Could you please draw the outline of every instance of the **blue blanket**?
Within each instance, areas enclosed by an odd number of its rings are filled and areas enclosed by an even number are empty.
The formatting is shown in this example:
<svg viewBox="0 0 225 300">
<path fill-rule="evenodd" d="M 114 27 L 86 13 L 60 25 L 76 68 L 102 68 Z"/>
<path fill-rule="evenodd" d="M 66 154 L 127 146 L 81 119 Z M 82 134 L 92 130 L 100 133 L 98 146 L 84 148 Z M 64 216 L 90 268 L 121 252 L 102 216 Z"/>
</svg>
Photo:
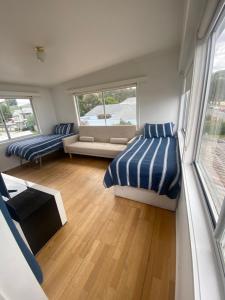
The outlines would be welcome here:
<svg viewBox="0 0 225 300">
<path fill-rule="evenodd" d="M 29 161 L 32 161 L 42 156 L 52 152 L 55 151 L 59 150 L 63 148 L 63 144 L 62 139 L 69 135 L 57 134 L 51 134 L 49 135 L 42 135 L 27 139 L 20 141 L 15 142 L 9 145 L 6 150 L 6 156 L 16 155 L 17 156 L 23 159 L 25 159 Z"/>
<path fill-rule="evenodd" d="M 107 170 L 104 179 L 104 185 L 109 188 L 114 185 L 129 186 L 140 188 L 149 189 L 154 191 L 161 195 L 166 195 L 172 199 L 177 198 L 180 188 L 180 164 L 177 139 L 175 137 L 159 138 L 145 138 L 140 136 L 113 160 Z"/>
</svg>

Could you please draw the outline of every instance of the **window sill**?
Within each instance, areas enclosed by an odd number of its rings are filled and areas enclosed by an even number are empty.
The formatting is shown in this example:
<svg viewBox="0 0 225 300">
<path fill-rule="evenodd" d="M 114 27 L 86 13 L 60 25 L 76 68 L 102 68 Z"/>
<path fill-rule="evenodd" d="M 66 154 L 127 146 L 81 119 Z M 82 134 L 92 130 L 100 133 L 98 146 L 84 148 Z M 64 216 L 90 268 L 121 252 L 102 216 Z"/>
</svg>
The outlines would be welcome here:
<svg viewBox="0 0 225 300">
<path fill-rule="evenodd" d="M 210 224 L 204 205 L 204 197 L 199 183 L 197 178 L 195 169 L 193 165 L 182 163 L 182 178 L 184 186 L 185 199 L 187 212 L 187 216 L 189 228 L 189 233 L 191 245 L 192 264 L 194 289 L 194 299 L 214 300 L 225 299 L 224 283 L 222 279 L 223 277 L 216 253 L 215 245 Z M 183 153 L 184 145 L 184 141 L 182 133 L 178 133 L 180 152 Z"/>
</svg>

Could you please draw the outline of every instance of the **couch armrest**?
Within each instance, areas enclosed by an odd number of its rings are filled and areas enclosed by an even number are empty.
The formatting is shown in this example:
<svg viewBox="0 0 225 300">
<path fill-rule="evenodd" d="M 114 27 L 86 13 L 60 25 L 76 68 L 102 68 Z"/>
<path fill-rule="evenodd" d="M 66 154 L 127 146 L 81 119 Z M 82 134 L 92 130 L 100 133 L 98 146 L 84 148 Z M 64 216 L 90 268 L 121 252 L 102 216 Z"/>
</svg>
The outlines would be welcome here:
<svg viewBox="0 0 225 300">
<path fill-rule="evenodd" d="M 135 136 L 127 142 L 127 145 L 131 144 L 137 137 L 138 136 Z"/>
<path fill-rule="evenodd" d="M 67 146 L 71 144 L 76 142 L 76 140 L 77 142 L 79 138 L 79 134 L 75 134 L 77 135 L 73 135 L 62 139 L 63 143 L 64 150 L 67 154 Z"/>
</svg>

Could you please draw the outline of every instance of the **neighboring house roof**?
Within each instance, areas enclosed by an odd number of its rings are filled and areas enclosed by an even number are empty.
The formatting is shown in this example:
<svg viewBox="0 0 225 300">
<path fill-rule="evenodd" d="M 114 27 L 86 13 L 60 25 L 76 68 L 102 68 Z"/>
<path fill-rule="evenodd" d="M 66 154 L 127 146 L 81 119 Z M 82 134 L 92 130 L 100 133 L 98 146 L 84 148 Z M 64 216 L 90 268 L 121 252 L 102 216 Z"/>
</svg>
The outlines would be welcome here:
<svg viewBox="0 0 225 300">
<path fill-rule="evenodd" d="M 129 98 L 128 98 L 122 102 L 117 104 L 109 104 L 105 106 L 106 108 L 106 114 L 108 114 L 112 115 L 112 118 L 125 120 L 129 120 L 136 119 L 136 97 L 131 97 Z M 85 114 L 85 118 L 89 116 L 91 117 L 93 116 L 97 116 L 104 113 L 102 105 L 98 105 L 95 107 L 87 113 Z"/>
</svg>

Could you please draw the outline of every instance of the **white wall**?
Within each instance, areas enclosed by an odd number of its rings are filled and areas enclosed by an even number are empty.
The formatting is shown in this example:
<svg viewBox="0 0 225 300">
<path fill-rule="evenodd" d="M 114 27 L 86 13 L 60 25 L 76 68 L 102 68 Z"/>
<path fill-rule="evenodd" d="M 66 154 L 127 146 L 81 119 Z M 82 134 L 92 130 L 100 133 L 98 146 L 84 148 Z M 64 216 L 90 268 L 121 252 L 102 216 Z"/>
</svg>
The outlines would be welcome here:
<svg viewBox="0 0 225 300">
<path fill-rule="evenodd" d="M 88 87 L 96 85 L 130 79 L 141 76 L 147 76 L 146 80 L 139 85 L 138 90 L 138 97 L 140 112 L 140 123 L 141 125 L 146 122 L 159 122 L 172 121 L 177 124 L 178 114 L 179 79 L 178 74 L 178 56 L 179 54 L 177 49 L 170 49 L 170 50 L 163 52 L 151 54 L 107 68 L 91 74 L 75 79 L 54 87 L 52 90 L 52 95 L 54 100 L 56 113 L 58 121 L 63 122 L 73 122 L 77 123 L 74 105 L 73 101 L 73 97 L 66 92 L 68 89 Z"/>
<path fill-rule="evenodd" d="M 59 122 L 72 122 L 77 123 L 74 104 L 72 95 L 68 94 L 67 90 L 73 88 L 78 88 L 124 80 L 147 75 L 147 79 L 138 86 L 138 101 L 140 112 L 140 124 L 147 122 L 159 122 L 172 121 L 177 125 L 178 113 L 179 79 L 177 70 L 178 62 L 178 49 L 170 49 L 170 50 L 158 53 L 151 54 L 108 68 L 99 71 L 67 82 L 56 86 L 51 89 L 30 86 L 7 84 L 0 84 L 0 91 L 25 92 L 38 92 L 41 96 L 33 98 L 33 103 L 40 127 L 42 133 L 49 133 L 52 129 L 53 125 Z M 5 157 L 5 151 L 9 141 L 0 145 L 0 170 L 4 171 L 19 165 L 19 159 L 11 157 L 9 158 Z"/>
<path fill-rule="evenodd" d="M 15 85 L 11 84 L 0 84 L 0 91 L 12 91 L 13 95 L 16 92 L 26 92 L 29 97 L 29 92 L 39 93 L 39 97 L 33 97 L 33 102 L 34 108 L 38 121 L 40 127 L 41 133 L 45 134 L 46 133 L 50 133 L 53 127 L 57 122 L 55 111 L 53 103 L 51 96 L 50 90 L 46 88 L 42 88 L 33 86 Z M 11 168 L 15 167 L 19 165 L 19 159 L 12 157 L 8 158 L 5 156 L 5 152 L 7 145 L 11 142 L 0 143 L 0 171 L 4 171 Z"/>
<path fill-rule="evenodd" d="M 184 72 L 185 72 L 191 61 L 193 60 L 196 41 L 196 40 L 198 29 L 200 25 L 202 16 L 204 12 L 206 4 L 209 0 L 185 0 L 184 11 L 183 25 L 182 32 L 182 39 L 180 55 L 179 62 L 179 71 Z"/>
</svg>

